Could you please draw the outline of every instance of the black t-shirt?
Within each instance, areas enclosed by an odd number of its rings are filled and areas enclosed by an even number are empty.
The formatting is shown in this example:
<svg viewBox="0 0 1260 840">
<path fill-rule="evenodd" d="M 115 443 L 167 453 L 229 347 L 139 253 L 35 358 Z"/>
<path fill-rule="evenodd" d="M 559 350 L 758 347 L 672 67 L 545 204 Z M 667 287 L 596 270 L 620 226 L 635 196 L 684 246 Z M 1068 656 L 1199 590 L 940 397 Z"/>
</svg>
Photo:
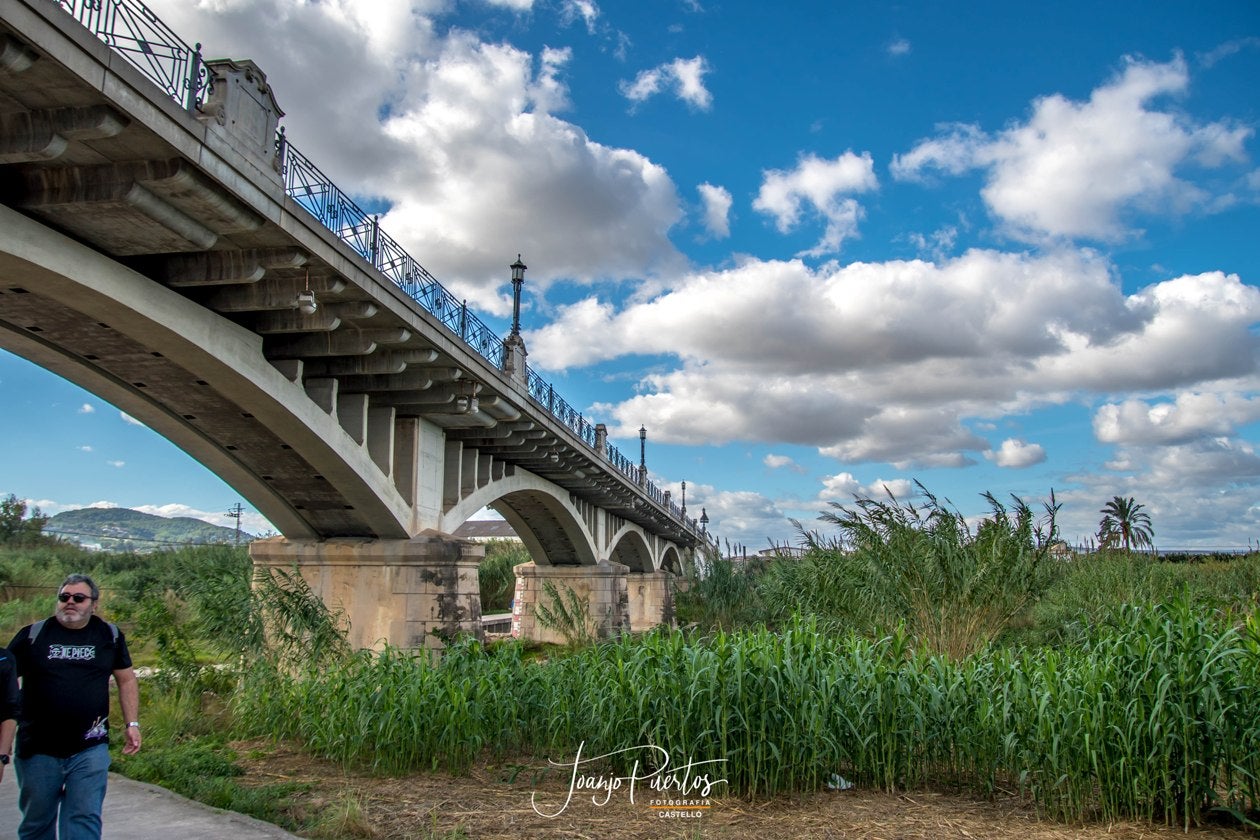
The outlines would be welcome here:
<svg viewBox="0 0 1260 840">
<path fill-rule="evenodd" d="M 67 757 L 108 740 L 109 678 L 113 671 L 130 667 L 132 663 L 121 631 L 116 639 L 110 625 L 94 615 L 83 629 L 67 629 L 54 618 L 46 619 L 35 640 L 30 639 L 31 625 L 20 630 L 8 647 L 17 661 L 22 690 L 17 751 L 23 758 L 38 754 Z"/>
</svg>

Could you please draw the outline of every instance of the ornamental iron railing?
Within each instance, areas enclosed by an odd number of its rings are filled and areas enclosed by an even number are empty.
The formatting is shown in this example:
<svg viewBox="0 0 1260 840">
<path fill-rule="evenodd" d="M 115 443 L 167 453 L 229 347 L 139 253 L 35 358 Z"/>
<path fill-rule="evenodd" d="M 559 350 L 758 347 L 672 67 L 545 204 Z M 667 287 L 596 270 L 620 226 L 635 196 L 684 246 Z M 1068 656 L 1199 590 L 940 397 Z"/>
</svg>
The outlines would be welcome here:
<svg viewBox="0 0 1260 840">
<path fill-rule="evenodd" d="M 139 0 L 53 0 L 103 42 L 112 48 L 187 110 L 194 111 L 202 104 L 208 88 L 207 73 L 201 58 L 200 43 L 192 49 Z"/>
<path fill-rule="evenodd" d="M 501 371 L 505 352 L 503 340 L 438 281 L 379 226 L 379 217 L 366 212 L 288 141 L 282 128 L 277 134 L 276 151 L 286 194 L 436 319 L 458 339 Z M 199 44 L 191 48 L 139 0 L 52 0 L 190 112 L 197 113 L 211 87 Z M 559 395 L 552 386 L 527 366 L 528 393 L 534 402 L 578 436 L 592 450 L 597 449 L 596 427 Z M 650 498 L 699 536 L 702 532 L 695 520 L 686 518 L 678 505 L 666 501 L 664 492 L 645 477 L 645 470 L 606 443 L 603 461 L 636 484 Z"/>
</svg>

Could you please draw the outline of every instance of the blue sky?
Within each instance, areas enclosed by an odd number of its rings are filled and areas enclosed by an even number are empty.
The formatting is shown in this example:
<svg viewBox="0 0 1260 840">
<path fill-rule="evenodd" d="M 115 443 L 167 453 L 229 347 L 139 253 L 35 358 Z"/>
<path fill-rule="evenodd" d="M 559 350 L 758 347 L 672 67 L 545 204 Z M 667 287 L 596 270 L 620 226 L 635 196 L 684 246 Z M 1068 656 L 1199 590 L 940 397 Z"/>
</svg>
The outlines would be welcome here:
<svg viewBox="0 0 1260 840">
<path fill-rule="evenodd" d="M 269 75 L 291 141 L 345 189 L 384 211 L 382 225 L 453 291 L 505 333 L 510 304 L 507 266 L 520 253 L 529 267 L 522 318 L 531 363 L 577 407 L 609 425 L 622 452 L 637 457 L 639 425 L 648 427 L 648 466 L 661 486 L 687 481 L 689 513 L 705 508 L 718 535 L 754 550 L 794 538 L 793 518 L 809 526 L 827 503 L 890 490 L 908 499 L 915 479 L 968 514 L 984 512 L 980 493 L 1062 502 L 1063 535 L 1076 543 L 1096 531 L 1101 506 L 1114 495 L 1134 496 L 1151 513 L 1159 546 L 1244 546 L 1260 537 L 1260 140 L 1260 6 L 1252 2 L 891 3 L 535 0 L 304 2 L 293 0 L 151 0 L 150 8 L 209 57 L 251 58 Z M 0 433 L 13 445 L 0 474 L 0 488 L 52 511 L 98 503 L 222 518 L 239 495 L 118 410 L 11 355 L 0 354 Z"/>
</svg>

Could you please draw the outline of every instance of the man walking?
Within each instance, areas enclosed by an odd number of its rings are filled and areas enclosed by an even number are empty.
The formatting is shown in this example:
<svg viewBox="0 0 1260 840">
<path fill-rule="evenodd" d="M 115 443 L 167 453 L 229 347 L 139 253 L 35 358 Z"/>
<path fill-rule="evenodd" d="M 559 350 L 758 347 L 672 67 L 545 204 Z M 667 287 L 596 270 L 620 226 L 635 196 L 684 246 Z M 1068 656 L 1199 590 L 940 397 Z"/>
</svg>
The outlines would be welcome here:
<svg viewBox="0 0 1260 840">
<path fill-rule="evenodd" d="M 14 766 L 19 787 L 19 805 L 22 815 L 18 840 L 99 840 L 101 833 L 101 815 L 110 761 L 108 746 L 109 676 L 114 677 L 126 726 L 124 754 L 135 754 L 140 748 L 138 685 L 124 637 L 115 626 L 94 615 L 99 596 L 98 586 L 86 575 L 71 574 L 60 587 L 55 615 L 21 629 L 9 645 L 21 682 L 21 704 Z"/>
</svg>

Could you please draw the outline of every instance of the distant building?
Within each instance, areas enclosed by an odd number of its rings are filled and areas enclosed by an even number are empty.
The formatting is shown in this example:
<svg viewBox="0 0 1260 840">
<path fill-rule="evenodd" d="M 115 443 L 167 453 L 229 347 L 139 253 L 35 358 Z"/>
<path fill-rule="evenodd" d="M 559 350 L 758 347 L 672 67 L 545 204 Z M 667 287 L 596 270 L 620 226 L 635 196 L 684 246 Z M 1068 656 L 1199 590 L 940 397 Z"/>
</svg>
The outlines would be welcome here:
<svg viewBox="0 0 1260 840">
<path fill-rule="evenodd" d="M 465 522 L 455 530 L 454 536 L 458 538 L 478 542 L 486 542 L 494 540 L 508 540 L 520 542 L 520 538 L 506 520 L 470 520 Z"/>
</svg>

